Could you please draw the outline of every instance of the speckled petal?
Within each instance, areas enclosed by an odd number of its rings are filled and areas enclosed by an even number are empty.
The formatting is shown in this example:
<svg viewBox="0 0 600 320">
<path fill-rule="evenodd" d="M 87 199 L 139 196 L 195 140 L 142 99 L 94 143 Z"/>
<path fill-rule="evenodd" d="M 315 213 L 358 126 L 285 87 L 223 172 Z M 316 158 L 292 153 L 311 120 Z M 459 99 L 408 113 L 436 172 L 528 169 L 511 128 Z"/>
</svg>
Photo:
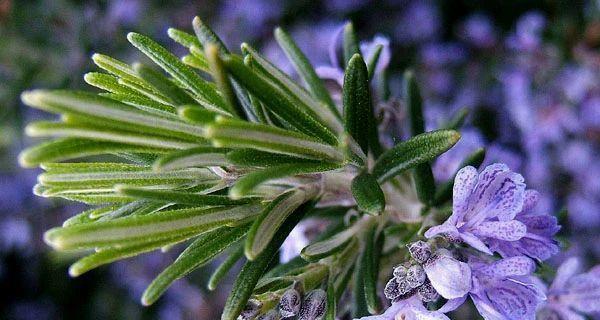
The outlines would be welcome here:
<svg viewBox="0 0 600 320">
<path fill-rule="evenodd" d="M 497 221 L 483 222 L 478 225 L 472 229 L 473 234 L 479 237 L 483 237 L 494 238 L 499 240 L 510 241 L 515 241 L 520 239 L 526 234 L 527 228 L 524 224 L 520 222 L 515 220 L 509 221 Z"/>
<path fill-rule="evenodd" d="M 456 176 L 454 181 L 453 192 L 453 215 L 456 218 L 450 218 L 456 220 L 460 219 L 465 212 L 468 206 L 468 202 L 471 195 L 474 189 L 477 184 L 477 178 L 478 176 L 476 168 L 471 166 L 467 166 L 459 170 Z M 455 224 L 458 221 L 451 221 Z"/>
<path fill-rule="evenodd" d="M 518 276 L 529 275 L 535 271 L 535 264 L 533 260 L 527 257 L 523 256 L 517 256 L 519 257 L 514 257 L 502 259 L 497 261 L 478 270 L 477 272 L 484 274 L 488 276 L 496 278 L 501 279 L 512 276 Z"/>
<path fill-rule="evenodd" d="M 521 284 L 510 281 L 502 281 L 498 286 L 490 288 L 486 290 L 488 296 L 491 303 L 497 311 L 509 319 L 521 319 L 526 320 L 528 319 L 535 320 L 535 312 L 539 302 L 537 295 L 529 288 Z"/>
</svg>

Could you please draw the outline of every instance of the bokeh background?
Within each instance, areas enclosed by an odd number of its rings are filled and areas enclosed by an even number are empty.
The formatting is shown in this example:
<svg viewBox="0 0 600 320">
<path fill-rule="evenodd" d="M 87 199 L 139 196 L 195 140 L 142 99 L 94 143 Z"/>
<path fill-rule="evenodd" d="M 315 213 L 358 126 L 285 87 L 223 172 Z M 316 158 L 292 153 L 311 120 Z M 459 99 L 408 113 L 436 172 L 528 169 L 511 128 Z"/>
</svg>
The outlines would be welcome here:
<svg viewBox="0 0 600 320">
<path fill-rule="evenodd" d="M 570 255 L 582 256 L 589 265 L 597 263 L 600 256 L 600 116 L 600 1 L 567 1 L 483 1 L 333 0 L 323 1 L 293 0 L 167 1 L 133 0 L 79 1 L 55 0 L 0 0 L 0 319 L 216 319 L 230 287 L 226 284 L 220 291 L 209 293 L 204 287 L 207 271 L 200 270 L 176 283 L 156 305 L 146 309 L 139 304 L 140 292 L 174 255 L 150 254 L 95 270 L 75 279 L 68 278 L 67 268 L 76 255 L 51 252 L 42 241 L 43 232 L 83 208 L 76 204 L 34 197 L 31 192 L 38 171 L 20 169 L 15 160 L 20 149 L 33 143 L 21 133 L 25 122 L 47 116 L 24 107 L 19 100 L 20 91 L 30 88 L 86 88 L 81 75 L 94 69 L 90 57 L 96 51 L 130 62 L 143 58 L 126 42 L 126 32 L 135 31 L 149 35 L 179 54 L 184 54 L 165 34 L 169 26 L 191 31 L 191 19 L 198 14 L 235 50 L 243 40 L 259 48 L 283 69 L 292 72 L 283 54 L 272 40 L 272 30 L 277 25 L 286 26 L 316 67 L 332 67 L 328 52 L 342 23 L 352 20 L 364 41 L 377 36 L 390 48 L 390 91 L 382 93 L 390 96 L 398 118 L 404 117 L 400 99 L 401 74 L 408 67 L 415 69 L 426 99 L 428 128 L 438 127 L 460 108 L 467 107 L 470 113 L 462 141 L 434 164 L 436 178 L 441 180 L 458 165 L 464 154 L 487 145 L 487 162 L 502 161 L 525 176 L 528 186 L 540 190 L 545 198 L 539 209 L 558 214 L 563 227 L 560 234 L 565 252 L 550 263 L 556 264 Z M 389 128 L 402 136 L 402 129 L 390 124 Z"/>
</svg>

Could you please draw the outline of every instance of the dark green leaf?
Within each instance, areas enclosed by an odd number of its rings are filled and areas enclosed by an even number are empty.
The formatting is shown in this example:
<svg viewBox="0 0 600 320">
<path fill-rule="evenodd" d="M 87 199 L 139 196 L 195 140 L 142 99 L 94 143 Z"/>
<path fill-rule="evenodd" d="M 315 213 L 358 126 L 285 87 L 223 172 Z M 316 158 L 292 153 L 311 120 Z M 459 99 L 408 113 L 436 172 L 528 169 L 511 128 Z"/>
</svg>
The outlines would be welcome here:
<svg viewBox="0 0 600 320">
<path fill-rule="evenodd" d="M 372 314 L 378 314 L 381 310 L 381 303 L 377 294 L 377 285 L 378 281 L 380 256 L 383 244 L 383 234 L 377 234 L 377 224 L 373 224 L 368 230 L 365 236 L 365 251 L 363 254 L 361 264 L 363 265 L 360 269 L 364 270 L 364 277 L 363 275 L 365 299 L 367 303 L 368 311 Z"/>
<path fill-rule="evenodd" d="M 155 171 L 166 171 L 184 168 L 195 167 L 218 166 L 223 166 L 229 164 L 225 154 L 231 150 L 225 148 L 203 147 L 197 147 L 169 153 L 159 158 L 154 162 L 153 167 Z"/>
<path fill-rule="evenodd" d="M 277 153 L 273 153 L 252 149 L 236 149 L 238 150 L 233 150 L 227 153 L 225 157 L 228 162 L 236 166 L 264 167 L 268 167 L 293 163 L 317 163 L 317 161 L 304 158 L 300 158 Z"/>
<path fill-rule="evenodd" d="M 179 87 L 171 80 L 161 73 L 141 64 L 135 64 L 134 69 L 139 76 L 151 85 L 152 85 L 155 90 L 171 101 L 173 105 L 191 104 L 195 102 L 184 90 Z"/>
<path fill-rule="evenodd" d="M 404 77 L 404 95 L 409 114 L 412 135 L 414 136 L 424 133 L 424 128 L 423 103 L 419 88 L 412 72 L 410 71 L 406 71 Z M 418 197 L 420 201 L 427 204 L 431 203 L 435 194 L 435 184 L 431 167 L 429 163 L 425 162 L 416 166 L 413 172 Z"/>
<path fill-rule="evenodd" d="M 349 66 L 349 62 L 352 57 L 356 54 L 361 54 L 359 44 L 358 38 L 355 31 L 353 24 L 349 22 L 345 24 L 343 32 L 343 50 L 344 62 L 343 60 L 345 66 Z"/>
<path fill-rule="evenodd" d="M 224 64 L 228 71 L 251 93 L 260 99 L 263 104 L 279 117 L 300 131 L 308 135 L 316 138 L 330 144 L 337 144 L 337 139 L 331 131 L 317 120 L 315 114 L 309 114 L 300 104 L 296 104 L 286 96 L 288 94 L 281 89 L 274 86 L 267 78 L 245 65 L 243 61 L 237 56 L 228 56 L 223 58 Z"/>
<path fill-rule="evenodd" d="M 346 130 L 357 142 L 366 155 L 369 149 L 369 142 L 377 139 L 370 139 L 369 135 L 372 134 L 371 126 L 375 124 L 373 109 L 368 80 L 368 74 L 366 66 L 360 55 L 355 55 L 349 60 L 344 77 L 343 98 L 344 110 L 344 123 Z"/>
<path fill-rule="evenodd" d="M 275 38 L 285 53 L 288 58 L 292 63 L 299 74 L 307 85 L 310 92 L 319 100 L 326 104 L 334 114 L 339 115 L 334 103 L 323 83 L 316 73 L 313 67 L 305 56 L 298 47 L 289 34 L 287 34 L 282 28 L 275 28 Z"/>
<path fill-rule="evenodd" d="M 247 227 L 239 227 L 237 228 L 220 228 L 202 235 L 181 253 L 178 258 L 155 278 L 145 291 L 141 300 L 143 305 L 149 306 L 158 299 L 174 281 L 188 274 L 199 267 L 211 261 L 217 255 L 222 252 L 232 244 L 236 242 L 245 235 Z"/>
<path fill-rule="evenodd" d="M 376 177 L 379 182 L 382 183 L 402 172 L 415 166 L 432 160 L 453 146 L 460 138 L 460 134 L 452 130 L 439 130 L 421 134 L 398 144 L 391 149 L 387 151 L 378 158 L 373 168 L 372 174 Z"/>
<path fill-rule="evenodd" d="M 372 215 L 379 215 L 385 210 L 385 197 L 383 192 L 375 177 L 370 174 L 363 172 L 355 177 L 352 181 L 351 187 L 352 193 L 360 210 Z"/>
<path fill-rule="evenodd" d="M 264 274 L 272 260 L 277 256 L 277 252 L 284 241 L 292 230 L 304 216 L 305 212 L 309 210 L 314 204 L 313 202 L 308 202 L 298 208 L 294 213 L 290 215 L 279 229 L 265 250 L 253 261 L 248 261 L 243 267 L 234 283 L 231 293 L 228 298 L 225 305 L 221 320 L 236 320 L 239 315 L 243 310 L 260 278 Z"/>
<path fill-rule="evenodd" d="M 199 97 L 212 104 L 216 109 L 227 110 L 227 106 L 224 100 L 208 82 L 202 78 L 191 69 L 185 65 L 176 57 L 166 49 L 147 37 L 136 33 L 128 33 L 128 40 L 136 47 L 176 79 L 189 90 Z"/>
<path fill-rule="evenodd" d="M 232 251 L 228 257 L 217 267 L 211 276 L 208 282 L 207 288 L 211 291 L 216 289 L 218 284 L 227 274 L 230 270 L 236 263 L 238 261 L 244 256 L 244 249 L 242 245 Z"/>
<path fill-rule="evenodd" d="M 231 199 L 227 196 L 217 195 L 210 195 L 179 191 L 159 190 L 145 188 L 133 187 L 125 185 L 118 185 L 115 188 L 118 193 L 135 198 L 138 198 L 168 203 L 186 204 L 198 206 L 228 206 L 244 204 L 256 202 L 257 198 L 251 198 Z"/>
</svg>

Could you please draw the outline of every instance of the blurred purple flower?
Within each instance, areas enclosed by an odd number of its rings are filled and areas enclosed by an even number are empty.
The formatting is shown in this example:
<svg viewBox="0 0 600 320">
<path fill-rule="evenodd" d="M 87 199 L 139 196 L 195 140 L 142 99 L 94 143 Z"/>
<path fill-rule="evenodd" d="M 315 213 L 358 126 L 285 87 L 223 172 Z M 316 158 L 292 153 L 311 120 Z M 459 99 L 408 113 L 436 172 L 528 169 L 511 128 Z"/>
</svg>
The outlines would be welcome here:
<svg viewBox="0 0 600 320">
<path fill-rule="evenodd" d="M 514 34 L 507 39 L 507 44 L 509 48 L 521 51 L 532 51 L 540 47 L 542 40 L 542 33 L 546 25 L 546 20 L 542 13 L 538 12 L 531 12 L 520 17 L 517 23 Z"/>
<path fill-rule="evenodd" d="M 584 315 L 590 316 L 600 314 L 600 267 L 596 266 L 585 273 L 581 273 L 580 261 L 576 258 L 570 258 L 559 267 L 554 280 L 548 289 L 547 294 L 547 301 L 540 310 L 539 314 L 542 319 L 581 320 L 585 319 Z"/>
<path fill-rule="evenodd" d="M 406 45 L 431 39 L 438 35 L 440 27 L 440 15 L 437 8 L 433 2 L 429 1 L 411 1 L 406 9 L 402 12 L 397 20 L 398 22 L 395 28 L 394 34 L 396 38 L 401 45 Z"/>
<path fill-rule="evenodd" d="M 460 36 L 468 43 L 477 48 L 488 48 L 494 46 L 497 40 L 496 30 L 495 29 L 490 18 L 484 14 L 476 13 L 467 18 L 467 19 L 462 25 L 460 29 Z"/>
</svg>

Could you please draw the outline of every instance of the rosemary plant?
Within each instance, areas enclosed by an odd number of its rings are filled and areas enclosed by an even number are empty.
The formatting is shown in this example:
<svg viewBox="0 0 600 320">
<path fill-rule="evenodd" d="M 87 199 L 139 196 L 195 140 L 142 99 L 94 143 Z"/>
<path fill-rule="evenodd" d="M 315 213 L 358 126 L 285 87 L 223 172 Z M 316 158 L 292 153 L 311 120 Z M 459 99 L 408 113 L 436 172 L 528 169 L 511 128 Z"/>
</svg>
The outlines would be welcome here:
<svg viewBox="0 0 600 320">
<path fill-rule="evenodd" d="M 26 131 L 30 136 L 55 138 L 22 152 L 19 163 L 27 167 L 40 166 L 44 171 L 33 191 L 39 196 L 64 198 L 89 204 L 90 208 L 45 233 L 45 241 L 56 250 L 79 250 L 90 253 L 70 266 L 69 273 L 74 277 L 111 262 L 182 243 L 188 247 L 150 283 L 141 300 L 144 305 L 154 304 L 173 282 L 221 255 L 227 256 L 211 277 L 207 287 L 214 290 L 238 260 L 245 261 L 223 310 L 222 319 L 275 319 L 297 315 L 298 319 L 334 319 L 350 312 L 356 318 L 383 311 L 381 278 L 390 277 L 385 270 L 413 255 L 415 241 L 422 239 L 424 230 L 449 216 L 453 179 L 436 186 L 429 163 L 454 145 L 460 137 L 458 131 L 463 114 L 440 130 L 425 133 L 420 93 L 412 73 L 406 72 L 404 97 L 410 120 L 412 137 L 389 147 L 379 142 L 386 132 L 381 129 L 377 108 L 385 99 L 371 95 L 374 76 L 385 85 L 385 70 L 375 71 L 382 47 L 364 58 L 351 23 L 345 28 L 343 38 L 344 76 L 341 97 L 334 97 L 290 36 L 282 29 L 275 30 L 275 36 L 303 83 L 284 73 L 248 44 L 241 44 L 241 55 L 230 52 L 214 32 L 197 17 L 193 22 L 194 35 L 172 28 L 167 32 L 172 39 L 190 50 L 181 60 L 147 36 L 131 32 L 126 38 L 162 70 L 138 63 L 130 65 L 99 53 L 91 58 L 103 72 L 89 72 L 83 79 L 103 92 L 86 92 L 35 90 L 23 93 L 22 100 L 29 106 L 60 115 L 60 122 L 40 121 L 28 124 Z M 318 217 L 325 230 L 294 259 L 280 264 L 278 251 L 294 227 Z M 466 157 L 463 166 L 482 164 L 483 149 Z M 424 295 L 436 293 L 429 283 L 418 291 Z"/>
</svg>

